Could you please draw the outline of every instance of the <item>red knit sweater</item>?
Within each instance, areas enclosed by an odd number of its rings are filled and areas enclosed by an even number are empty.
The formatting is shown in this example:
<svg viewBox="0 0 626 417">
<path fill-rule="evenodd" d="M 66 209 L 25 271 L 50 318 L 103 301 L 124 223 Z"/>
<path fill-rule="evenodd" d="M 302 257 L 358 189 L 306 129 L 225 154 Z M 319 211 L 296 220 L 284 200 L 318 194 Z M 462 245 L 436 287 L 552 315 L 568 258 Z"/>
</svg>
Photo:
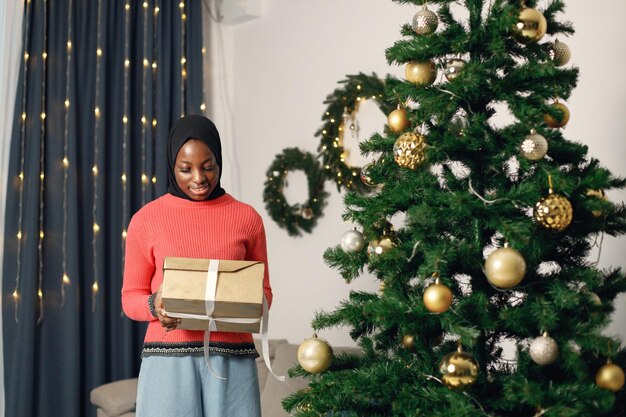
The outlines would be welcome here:
<svg viewBox="0 0 626 417">
<path fill-rule="evenodd" d="M 191 201 L 167 194 L 147 204 L 132 217 L 127 231 L 125 265 L 122 293 L 122 304 L 125 314 L 133 320 L 150 322 L 143 343 L 150 345 L 195 345 L 203 341 L 204 331 L 175 330 L 166 333 L 156 318 L 151 315 L 148 304 L 148 297 L 157 291 L 163 280 L 163 261 L 166 256 L 230 260 L 249 260 L 260 261 L 265 264 L 264 293 L 270 305 L 272 300 L 267 263 L 266 238 L 261 217 L 252 207 L 236 200 L 227 194 L 213 200 L 203 201 Z M 252 342 L 252 335 L 248 333 L 211 332 L 211 344 L 248 345 Z"/>
</svg>

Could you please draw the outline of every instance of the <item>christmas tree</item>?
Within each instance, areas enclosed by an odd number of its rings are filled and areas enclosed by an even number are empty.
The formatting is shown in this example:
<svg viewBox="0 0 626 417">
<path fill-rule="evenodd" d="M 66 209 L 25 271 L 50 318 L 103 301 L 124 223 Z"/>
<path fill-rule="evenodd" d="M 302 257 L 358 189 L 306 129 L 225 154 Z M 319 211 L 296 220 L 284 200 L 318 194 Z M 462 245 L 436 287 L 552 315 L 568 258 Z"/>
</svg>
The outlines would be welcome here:
<svg viewBox="0 0 626 417">
<path fill-rule="evenodd" d="M 298 416 L 526 416 L 623 416 L 625 351 L 618 340 L 601 334 L 609 321 L 616 295 L 626 290 L 626 275 L 618 267 L 602 271 L 589 256 L 604 234 L 615 236 L 626 233 L 626 207 L 608 200 L 604 191 L 624 188 L 626 181 L 614 176 L 563 130 L 570 117 L 565 103 L 578 82 L 578 69 L 568 64 L 571 51 L 561 39 L 575 31 L 565 19 L 565 1 L 551 0 L 542 7 L 532 0 L 430 0 L 394 0 L 417 5 L 415 17 L 402 28 L 402 38 L 386 51 L 388 63 L 406 67 L 405 79 L 386 78 L 382 100 L 392 108 L 384 131 L 361 143 L 361 152 L 373 159 L 362 176 L 372 192 L 348 191 L 344 218 L 356 226 L 344 234 L 339 245 L 326 250 L 325 259 L 349 283 L 367 270 L 381 281 L 378 293 L 353 291 L 335 311 L 317 313 L 311 325 L 320 336 L 325 328 L 344 325 L 362 350 L 362 355 L 333 355 L 331 347 L 317 335 L 303 342 L 290 375 L 310 378 L 309 386 L 283 400 L 284 408 Z M 493 121 L 503 107 L 512 117 L 501 126 Z M 461 8 L 464 18 L 454 17 Z"/>
</svg>

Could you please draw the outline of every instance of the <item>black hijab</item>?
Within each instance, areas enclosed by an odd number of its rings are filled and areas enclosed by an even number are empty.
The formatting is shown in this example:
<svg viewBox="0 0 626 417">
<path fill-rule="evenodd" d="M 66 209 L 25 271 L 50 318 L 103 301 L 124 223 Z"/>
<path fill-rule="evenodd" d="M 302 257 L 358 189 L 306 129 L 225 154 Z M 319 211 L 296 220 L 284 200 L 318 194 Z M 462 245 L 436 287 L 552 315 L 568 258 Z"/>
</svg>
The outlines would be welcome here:
<svg viewBox="0 0 626 417">
<path fill-rule="evenodd" d="M 219 176 L 216 186 L 206 200 L 211 200 L 219 197 L 225 194 L 225 190 L 221 187 L 220 182 L 222 170 L 222 164 L 221 143 L 218 131 L 213 122 L 204 116 L 198 115 L 188 115 L 181 118 L 175 122 L 171 130 L 168 140 L 168 192 L 173 195 L 182 198 L 194 201 L 181 190 L 177 183 L 175 175 L 175 165 L 176 157 L 181 147 L 190 139 L 196 139 L 201 141 L 207 145 L 214 155 L 219 169 Z"/>
</svg>

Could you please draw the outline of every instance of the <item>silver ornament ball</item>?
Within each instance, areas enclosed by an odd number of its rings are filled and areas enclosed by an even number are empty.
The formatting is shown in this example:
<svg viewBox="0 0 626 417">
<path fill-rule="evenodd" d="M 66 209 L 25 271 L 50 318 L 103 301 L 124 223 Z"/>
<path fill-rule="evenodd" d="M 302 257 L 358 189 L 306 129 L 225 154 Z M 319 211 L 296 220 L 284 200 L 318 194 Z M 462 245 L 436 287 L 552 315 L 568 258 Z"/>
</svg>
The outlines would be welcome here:
<svg viewBox="0 0 626 417">
<path fill-rule="evenodd" d="M 538 337 L 533 340 L 530 345 L 529 352 L 531 359 L 536 363 L 540 365 L 548 365 L 555 362 L 559 355 L 559 347 L 555 340 L 544 333 L 544 335 Z"/>
<path fill-rule="evenodd" d="M 454 58 L 447 61 L 446 66 L 444 72 L 447 80 L 451 81 L 458 77 L 458 76 L 465 67 L 466 63 L 463 59 L 458 58 Z"/>
<path fill-rule="evenodd" d="M 437 15 L 433 12 L 429 10 L 426 6 L 422 6 L 424 7 L 414 15 L 412 23 L 412 27 L 415 33 L 419 35 L 428 35 L 434 33 L 438 26 L 439 21 Z"/>
<path fill-rule="evenodd" d="M 361 251 L 365 246 L 365 240 L 361 232 L 355 229 L 346 232 L 342 235 L 340 245 L 343 251 L 348 253 L 352 253 Z"/>
<path fill-rule="evenodd" d="M 465 132 L 469 124 L 468 120 L 465 116 L 461 115 L 455 115 L 450 121 L 448 127 L 448 131 L 453 134 L 460 137 L 465 136 Z"/>
<path fill-rule="evenodd" d="M 550 45 L 548 53 L 550 58 L 556 67 L 560 67 L 566 65 L 569 61 L 571 57 L 571 52 L 569 47 L 565 43 L 555 40 L 555 42 Z"/>
</svg>

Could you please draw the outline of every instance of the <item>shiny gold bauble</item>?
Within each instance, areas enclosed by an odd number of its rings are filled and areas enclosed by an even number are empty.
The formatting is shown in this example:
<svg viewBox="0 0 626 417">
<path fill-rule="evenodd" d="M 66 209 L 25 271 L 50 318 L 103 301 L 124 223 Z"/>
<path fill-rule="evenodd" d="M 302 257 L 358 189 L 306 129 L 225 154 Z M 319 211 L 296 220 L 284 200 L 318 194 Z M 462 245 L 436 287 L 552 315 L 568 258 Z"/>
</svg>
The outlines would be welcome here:
<svg viewBox="0 0 626 417">
<path fill-rule="evenodd" d="M 331 364 L 333 357 L 333 351 L 327 341 L 314 335 L 312 338 L 307 339 L 301 343 L 297 351 L 297 359 L 300 365 L 309 373 L 321 373 L 328 369 Z"/>
<path fill-rule="evenodd" d="M 561 231 L 568 227 L 572 220 L 573 216 L 573 210 L 571 204 L 568 199 L 561 195 L 553 193 L 551 193 L 536 203 L 534 210 L 534 218 L 539 225 L 546 229 L 554 231 Z"/>
<path fill-rule="evenodd" d="M 458 58 L 454 58 L 447 61 L 446 66 L 444 70 L 444 74 L 447 80 L 451 81 L 458 77 L 458 76 L 462 71 L 466 65 L 466 61 L 462 59 Z"/>
<path fill-rule="evenodd" d="M 437 74 L 437 70 L 434 62 L 429 60 L 429 61 L 420 62 L 418 61 L 412 61 L 407 64 L 405 68 L 405 77 L 408 81 L 418 85 L 431 84 L 435 81 Z"/>
<path fill-rule="evenodd" d="M 412 132 L 408 132 L 401 135 L 395 142 L 393 148 L 394 159 L 398 165 L 405 168 L 414 169 L 425 160 L 425 155 L 426 143 L 423 135 Z"/>
<path fill-rule="evenodd" d="M 445 356 L 440 364 L 439 369 L 442 376 L 442 379 L 447 388 L 454 390 L 462 390 L 474 384 L 478 375 L 478 366 L 475 360 L 468 354 L 459 347 L 458 350 Z"/>
<path fill-rule="evenodd" d="M 438 277 L 434 283 L 427 287 L 423 295 L 423 302 L 428 310 L 435 313 L 442 313 L 447 311 L 451 305 L 453 300 L 453 295 L 451 290 L 446 286 L 442 284 L 440 279 Z"/>
<path fill-rule="evenodd" d="M 548 53 L 550 58 L 554 65 L 558 67 L 566 65 L 569 61 L 571 57 L 571 52 L 569 48 L 565 43 L 561 42 L 557 40 L 550 45 Z"/>
<path fill-rule="evenodd" d="M 519 252 L 512 248 L 506 246 L 493 251 L 487 258 L 484 267 L 486 277 L 491 284 L 499 288 L 512 288 L 519 284 L 524 278 L 526 270 L 526 263 L 523 257 Z"/>
<path fill-rule="evenodd" d="M 367 252 L 369 256 L 377 255 L 381 255 L 387 253 L 390 249 L 394 247 L 393 241 L 387 236 L 383 236 L 378 240 L 372 240 L 368 246 Z"/>
<path fill-rule="evenodd" d="M 419 35 L 429 35 L 435 32 L 438 26 L 439 21 L 437 15 L 431 11 L 424 5 L 422 9 L 415 14 L 412 21 L 412 27 L 415 33 Z"/>
<path fill-rule="evenodd" d="M 404 348 L 410 351 L 414 350 L 415 346 L 415 339 L 413 335 L 404 335 L 401 343 Z"/>
<path fill-rule="evenodd" d="M 551 114 L 547 113 L 544 114 L 544 120 L 546 124 L 550 127 L 555 128 L 560 128 L 565 126 L 568 122 L 570 117 L 570 113 L 568 108 L 563 104 L 559 102 L 555 102 L 549 106 L 561 112 L 562 116 L 559 118 L 554 118 Z"/>
<path fill-rule="evenodd" d="M 608 361 L 607 363 L 600 368 L 596 374 L 595 381 L 597 386 L 601 388 L 609 390 L 615 392 L 620 391 L 624 387 L 625 381 L 625 376 L 624 372 L 622 368 Z"/>
<path fill-rule="evenodd" d="M 547 22 L 544 16 L 538 11 L 534 9 L 525 7 L 519 12 L 517 23 L 513 25 L 512 34 L 513 38 L 520 43 L 527 44 L 538 41 L 546 34 L 547 28 Z"/>
<path fill-rule="evenodd" d="M 596 198 L 606 201 L 608 201 L 608 198 L 603 190 L 598 190 L 588 189 L 585 194 L 587 197 Z M 605 214 L 603 210 L 593 210 L 591 214 L 595 217 L 601 217 Z"/>
<path fill-rule="evenodd" d="M 530 133 L 524 137 L 524 139 L 520 145 L 520 151 L 521 155 L 527 159 L 532 161 L 536 161 L 541 159 L 547 154 L 548 148 L 548 143 L 544 136 L 540 135 L 533 129 Z"/>
<path fill-rule="evenodd" d="M 388 116 L 388 125 L 390 130 L 394 133 L 398 133 L 406 129 L 410 124 L 409 120 L 407 116 L 407 113 L 405 109 L 398 108 L 390 113 Z"/>
</svg>

